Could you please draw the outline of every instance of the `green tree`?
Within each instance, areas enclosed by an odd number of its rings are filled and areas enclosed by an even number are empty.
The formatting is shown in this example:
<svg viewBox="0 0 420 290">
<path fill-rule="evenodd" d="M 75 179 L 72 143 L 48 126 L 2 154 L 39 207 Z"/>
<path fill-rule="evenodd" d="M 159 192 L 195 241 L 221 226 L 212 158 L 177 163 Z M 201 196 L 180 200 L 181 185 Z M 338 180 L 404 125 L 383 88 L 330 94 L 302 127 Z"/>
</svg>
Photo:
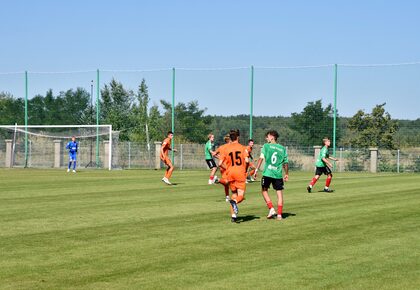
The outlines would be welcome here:
<svg viewBox="0 0 420 290">
<path fill-rule="evenodd" d="M 360 109 L 350 120 L 348 126 L 353 135 L 350 141 L 353 146 L 362 148 L 375 147 L 387 149 L 396 149 L 396 145 L 394 137 L 398 129 L 398 123 L 396 120 L 392 120 L 390 114 L 384 110 L 386 103 L 375 106 L 370 114 L 364 112 Z"/>
<path fill-rule="evenodd" d="M 206 109 L 200 109 L 197 101 L 192 101 L 188 103 L 178 103 L 175 107 L 175 128 L 177 139 L 182 142 L 201 143 L 205 142 L 207 139 L 207 135 L 210 131 L 210 125 L 212 118 L 211 116 L 205 116 L 204 113 Z M 166 131 L 171 129 L 171 119 L 172 107 L 171 103 L 161 100 L 164 111 L 163 120 L 163 126 Z"/>
<path fill-rule="evenodd" d="M 24 102 L 22 98 L 15 99 L 10 93 L 4 92 L 0 92 L 0 124 L 5 125 L 11 125 L 17 123 L 21 125 L 24 123 Z"/>
<path fill-rule="evenodd" d="M 321 100 L 316 100 L 318 101 L 308 103 L 301 113 L 292 113 L 292 121 L 290 125 L 291 128 L 299 133 L 298 139 L 299 145 L 312 146 L 320 143 L 323 137 L 328 137 L 332 138 L 333 130 L 333 109 L 331 104 L 324 108 L 323 109 Z M 337 140 L 340 138 L 336 135 Z"/>
<path fill-rule="evenodd" d="M 136 96 L 137 101 L 137 105 L 133 106 L 133 117 L 134 127 L 132 131 L 130 136 L 130 140 L 140 142 L 147 142 L 147 137 L 146 126 L 150 129 L 149 114 L 148 110 L 150 100 L 148 92 L 148 88 L 146 84 L 145 79 L 143 79 L 138 89 Z M 150 139 L 150 133 L 149 136 Z"/>
<path fill-rule="evenodd" d="M 71 89 L 64 92 L 60 92 L 60 94 L 55 100 L 54 106 L 54 111 L 51 115 L 51 120 L 49 121 L 53 124 L 57 124 L 58 120 L 64 124 L 91 124 L 91 118 L 90 114 L 91 110 L 90 105 L 90 95 L 85 89 L 81 88 L 76 88 L 76 90 Z"/>
<path fill-rule="evenodd" d="M 163 136 L 165 136 L 165 132 L 163 124 L 163 119 L 160 113 L 159 108 L 156 104 L 150 108 L 149 112 L 148 125 L 149 133 L 149 137 L 151 141 L 161 141 Z"/>
<path fill-rule="evenodd" d="M 110 124 L 113 126 L 113 130 L 117 130 L 120 131 L 119 138 L 120 136 L 120 140 L 128 140 L 129 138 L 130 131 L 133 126 L 132 120 L 133 120 L 132 114 L 133 102 L 133 92 L 124 88 L 122 84 L 114 79 L 112 79 L 110 83 L 105 85 L 101 91 L 101 95 L 102 101 L 100 102 L 101 114 L 101 124 Z"/>
</svg>

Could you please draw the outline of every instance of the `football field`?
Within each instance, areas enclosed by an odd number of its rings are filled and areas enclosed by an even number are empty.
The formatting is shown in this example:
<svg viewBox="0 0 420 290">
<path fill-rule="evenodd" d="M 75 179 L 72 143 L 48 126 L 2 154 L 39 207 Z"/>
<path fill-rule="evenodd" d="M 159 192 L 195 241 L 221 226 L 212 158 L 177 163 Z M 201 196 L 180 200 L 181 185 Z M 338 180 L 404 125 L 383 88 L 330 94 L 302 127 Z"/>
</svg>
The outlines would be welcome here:
<svg viewBox="0 0 420 290">
<path fill-rule="evenodd" d="M 208 171 L 175 171 L 172 180 L 177 185 L 167 186 L 160 181 L 164 171 L 142 170 L 108 171 L 81 171 L 75 174 L 54 170 L 15 169 L 11 170 L 1 169 L 0 177 L 0 289 L 298 289 L 418 289 L 420 284 L 420 174 L 335 173 L 332 183 L 333 193 L 318 192 L 324 186 L 325 176 L 321 177 L 312 193 L 308 194 L 305 188 L 313 172 L 291 172 L 284 194 L 284 221 L 266 220 L 267 208 L 261 196 L 259 182 L 248 184 L 245 201 L 239 205 L 239 223 L 231 224 L 228 205 L 225 201 L 222 185 L 207 185 Z M 272 189 L 269 194 L 275 198 Z"/>
</svg>

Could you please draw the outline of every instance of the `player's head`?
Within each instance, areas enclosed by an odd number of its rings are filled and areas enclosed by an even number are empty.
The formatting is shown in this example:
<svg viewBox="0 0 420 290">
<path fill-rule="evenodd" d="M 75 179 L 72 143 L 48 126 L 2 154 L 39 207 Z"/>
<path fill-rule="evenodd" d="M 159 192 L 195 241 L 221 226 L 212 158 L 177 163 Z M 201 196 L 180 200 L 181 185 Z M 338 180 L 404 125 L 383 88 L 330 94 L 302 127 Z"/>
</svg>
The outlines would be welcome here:
<svg viewBox="0 0 420 290">
<path fill-rule="evenodd" d="M 249 139 L 248 142 L 248 144 L 251 148 L 254 144 L 254 140 L 253 139 Z"/>
<path fill-rule="evenodd" d="M 214 141 L 214 134 L 210 133 L 208 135 L 208 140 L 213 141 Z"/>
<path fill-rule="evenodd" d="M 76 139 L 76 137 L 74 136 L 72 136 L 71 139 L 74 143 Z"/>
<path fill-rule="evenodd" d="M 271 130 L 266 133 L 266 138 L 268 142 L 274 141 L 278 141 L 277 140 L 279 136 L 279 133 L 275 130 Z"/>
<path fill-rule="evenodd" d="M 322 141 L 323 141 L 323 145 L 329 147 L 331 143 L 330 139 L 328 137 L 324 137 Z"/>
<path fill-rule="evenodd" d="M 229 134 L 228 136 L 227 134 L 224 138 L 224 142 L 226 143 L 230 143 L 231 141 Z"/>
<path fill-rule="evenodd" d="M 240 133 L 239 129 L 231 129 L 229 133 L 229 136 L 232 142 L 240 140 L 239 139 Z"/>
<path fill-rule="evenodd" d="M 172 131 L 168 131 L 167 136 L 168 138 L 172 139 L 174 134 Z"/>
</svg>

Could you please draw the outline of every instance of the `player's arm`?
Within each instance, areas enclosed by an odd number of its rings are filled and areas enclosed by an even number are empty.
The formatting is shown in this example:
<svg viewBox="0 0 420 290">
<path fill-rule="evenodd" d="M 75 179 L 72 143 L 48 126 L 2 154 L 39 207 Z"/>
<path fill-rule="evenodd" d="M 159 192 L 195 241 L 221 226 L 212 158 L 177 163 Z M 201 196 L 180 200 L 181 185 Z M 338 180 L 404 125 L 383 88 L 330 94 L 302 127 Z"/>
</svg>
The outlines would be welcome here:
<svg viewBox="0 0 420 290">
<path fill-rule="evenodd" d="M 215 152 L 214 150 L 214 153 L 213 157 L 220 159 L 220 152 L 219 147 L 218 150 L 217 148 Z"/>
<path fill-rule="evenodd" d="M 338 158 L 332 157 L 332 156 L 328 158 L 334 161 L 338 161 Z"/>
<path fill-rule="evenodd" d="M 328 160 L 328 159 L 324 157 L 323 159 L 322 157 L 322 160 L 327 166 L 331 168 L 332 166 L 332 165 Z"/>
<path fill-rule="evenodd" d="M 256 179 L 257 172 L 258 172 L 261 165 L 264 159 L 265 159 L 264 152 L 262 151 L 260 155 L 260 158 L 258 159 L 253 178 Z"/>
<path fill-rule="evenodd" d="M 64 148 L 69 149 L 70 149 L 70 143 L 71 142 L 67 143 L 66 147 Z"/>
<path fill-rule="evenodd" d="M 283 161 L 283 167 L 285 174 L 283 177 L 283 179 L 285 182 L 288 181 L 289 177 L 289 172 L 288 157 L 287 153 L 285 153 Z"/>
<path fill-rule="evenodd" d="M 285 173 L 284 178 L 283 176 L 284 181 L 288 181 L 289 177 L 289 167 L 288 163 L 284 163 L 283 166 L 284 171 Z"/>
<path fill-rule="evenodd" d="M 225 156 L 221 155 L 219 161 L 219 168 L 223 169 L 221 170 L 226 170 L 227 168 L 225 164 L 224 163 L 224 157 Z"/>
<path fill-rule="evenodd" d="M 163 142 L 163 143 L 160 149 L 160 156 L 163 158 L 165 155 L 164 149 L 166 148 L 167 142 Z"/>
<path fill-rule="evenodd" d="M 244 152 L 245 154 L 244 160 L 246 164 L 245 172 L 248 172 L 249 165 L 250 163 L 249 164 L 250 160 L 249 157 L 249 153 L 247 149 L 246 148 Z"/>
</svg>

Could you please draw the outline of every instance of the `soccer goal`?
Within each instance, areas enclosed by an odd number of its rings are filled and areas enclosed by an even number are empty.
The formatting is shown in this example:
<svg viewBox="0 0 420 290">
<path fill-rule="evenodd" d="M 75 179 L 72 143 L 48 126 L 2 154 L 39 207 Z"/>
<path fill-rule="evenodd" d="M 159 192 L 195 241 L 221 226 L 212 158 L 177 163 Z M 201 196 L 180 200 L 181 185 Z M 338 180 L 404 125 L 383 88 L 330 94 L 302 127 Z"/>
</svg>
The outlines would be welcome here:
<svg viewBox="0 0 420 290">
<path fill-rule="evenodd" d="M 112 125 L 25 125 L 0 125 L 0 167 L 61 168 L 66 168 L 68 160 L 68 151 L 65 147 L 74 135 L 78 143 L 77 162 L 77 168 L 107 168 L 111 170 L 115 164 L 116 153 L 115 146 L 118 141 L 118 132 L 112 131 Z"/>
</svg>

